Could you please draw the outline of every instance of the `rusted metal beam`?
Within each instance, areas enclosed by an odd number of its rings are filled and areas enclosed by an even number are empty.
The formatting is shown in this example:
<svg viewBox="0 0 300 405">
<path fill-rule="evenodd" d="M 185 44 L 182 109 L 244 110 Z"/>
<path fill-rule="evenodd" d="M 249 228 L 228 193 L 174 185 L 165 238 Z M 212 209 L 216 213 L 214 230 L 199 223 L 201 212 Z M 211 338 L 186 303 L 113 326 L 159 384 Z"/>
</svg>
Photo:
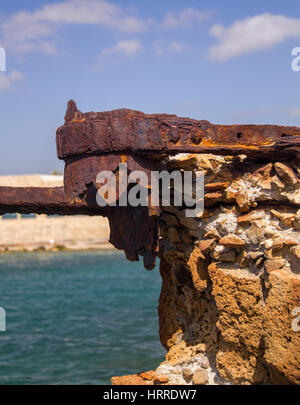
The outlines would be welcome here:
<svg viewBox="0 0 300 405">
<path fill-rule="evenodd" d="M 42 214 L 77 215 L 95 215 L 108 216 L 108 208 L 101 208 L 96 204 L 96 200 L 91 195 L 85 200 L 70 201 L 70 200 L 65 193 L 64 187 L 44 188 L 36 187 L 0 187 L 0 214 L 7 213 L 18 213 L 27 214 L 31 213 Z"/>
<path fill-rule="evenodd" d="M 96 202 L 96 189 L 90 188 L 84 199 L 70 200 L 64 190 L 64 187 L 46 188 L 32 187 L 0 187 L 0 215 L 7 213 L 15 213 L 28 214 L 32 213 L 41 214 L 78 215 L 101 216 L 108 217 L 111 230 L 110 241 L 117 249 L 124 250 L 127 258 L 132 261 L 138 261 L 138 255 L 143 256 L 144 264 L 145 268 L 150 270 L 155 267 L 156 254 L 158 253 L 158 221 L 157 217 L 149 216 L 148 207 L 99 207 Z"/>
<path fill-rule="evenodd" d="M 207 121 L 184 118 L 166 114 L 146 114 L 142 112 L 126 109 L 122 109 L 106 112 L 96 112 L 83 113 L 78 110 L 74 101 L 70 99 L 65 117 L 65 124 L 57 129 L 57 150 L 59 159 L 65 159 L 76 156 L 82 156 L 113 154 L 141 154 L 145 156 L 152 152 L 170 155 L 178 153 L 212 153 L 222 155 L 232 155 L 245 154 L 254 158 L 264 158 L 276 153 L 276 158 L 287 156 L 299 153 L 300 143 L 300 127 L 293 127 L 269 125 L 214 125 Z"/>
</svg>

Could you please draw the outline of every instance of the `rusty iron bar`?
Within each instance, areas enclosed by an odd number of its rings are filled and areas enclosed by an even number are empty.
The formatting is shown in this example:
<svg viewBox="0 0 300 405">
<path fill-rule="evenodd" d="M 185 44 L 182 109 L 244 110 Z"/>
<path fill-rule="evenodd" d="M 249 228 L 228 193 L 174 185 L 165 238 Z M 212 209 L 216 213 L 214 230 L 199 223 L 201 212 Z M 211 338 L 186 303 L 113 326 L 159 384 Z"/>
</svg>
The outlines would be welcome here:
<svg viewBox="0 0 300 405">
<path fill-rule="evenodd" d="M 65 195 L 64 187 L 51 187 L 47 188 L 37 187 L 2 187 L 0 189 L 0 215 L 7 213 L 15 213 L 28 214 L 32 213 L 41 214 L 76 215 L 107 216 L 108 210 L 107 208 L 101 208 L 96 204 L 96 200 L 91 196 L 85 200 L 70 201 L 66 194 Z"/>
<path fill-rule="evenodd" d="M 76 156 L 102 155 L 107 154 L 141 154 L 145 157 L 150 153 L 159 153 L 169 155 L 180 153 L 212 153 L 220 155 L 233 155 L 244 154 L 256 158 L 264 158 L 276 154 L 276 158 L 300 153 L 300 127 L 268 125 L 214 125 L 207 121 L 184 118 L 166 114 L 146 114 L 142 112 L 126 109 L 122 109 L 106 112 L 96 112 L 83 113 L 78 110 L 74 100 L 69 100 L 64 125 L 57 129 L 57 151 L 59 159 L 65 159 Z"/>
<path fill-rule="evenodd" d="M 70 200 L 66 194 L 63 187 L 46 188 L 32 187 L 0 187 L 0 215 L 7 213 L 15 213 L 28 214 L 33 213 L 40 214 L 79 215 L 100 216 L 107 217 L 109 221 L 111 230 L 110 241 L 117 249 L 124 250 L 127 258 L 132 261 L 139 261 L 138 256 L 143 255 L 145 269 L 152 270 L 155 266 L 155 261 L 158 251 L 158 247 L 157 243 L 159 230 L 157 217 L 148 215 L 148 207 L 99 207 L 96 202 L 96 190 L 90 189 L 84 199 Z"/>
</svg>

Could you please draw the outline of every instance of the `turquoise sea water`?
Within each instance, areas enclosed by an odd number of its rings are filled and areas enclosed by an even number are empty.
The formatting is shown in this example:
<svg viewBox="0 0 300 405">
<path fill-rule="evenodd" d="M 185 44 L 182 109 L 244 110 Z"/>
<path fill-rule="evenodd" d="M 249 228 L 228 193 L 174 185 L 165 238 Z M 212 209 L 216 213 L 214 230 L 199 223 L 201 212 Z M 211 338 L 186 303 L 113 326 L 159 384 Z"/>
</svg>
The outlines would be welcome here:
<svg viewBox="0 0 300 405">
<path fill-rule="evenodd" d="M 159 341 L 157 307 L 161 284 L 158 268 L 151 272 L 146 271 L 140 263 L 131 263 L 126 260 L 123 253 L 86 251 L 88 252 L 28 253 L 4 254 L 0 255 L 0 306 L 6 310 L 6 332 L 0 332 L 0 384 L 108 384 L 112 376 L 128 374 L 155 368 L 162 360 L 165 352 Z"/>
</svg>

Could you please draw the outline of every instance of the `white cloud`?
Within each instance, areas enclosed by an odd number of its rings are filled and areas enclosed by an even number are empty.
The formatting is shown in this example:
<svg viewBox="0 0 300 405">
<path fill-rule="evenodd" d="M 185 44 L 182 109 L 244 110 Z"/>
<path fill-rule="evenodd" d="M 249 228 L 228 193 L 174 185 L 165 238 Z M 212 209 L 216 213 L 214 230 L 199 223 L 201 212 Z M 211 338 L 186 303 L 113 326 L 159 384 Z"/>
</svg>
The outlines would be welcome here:
<svg viewBox="0 0 300 405">
<path fill-rule="evenodd" d="M 164 20 L 163 21 L 163 26 L 170 28 L 185 27 L 189 27 L 194 23 L 200 22 L 209 17 L 209 13 L 200 11 L 191 7 L 190 8 L 184 9 L 177 13 L 173 12 L 168 12 Z"/>
<path fill-rule="evenodd" d="M 290 37 L 296 38 L 300 38 L 300 18 L 293 18 L 280 15 L 274 15 L 267 13 L 262 14 L 236 21 L 231 26 L 225 27 L 219 24 L 215 25 L 211 28 L 210 33 L 219 40 L 218 44 L 211 47 L 209 53 L 212 58 L 218 61 L 223 61 L 238 56 L 238 55 L 270 48 Z"/>
<path fill-rule="evenodd" d="M 141 52 L 143 48 L 141 42 L 137 39 L 133 39 L 131 40 L 122 40 L 116 43 L 114 46 L 103 49 L 99 54 L 97 63 L 92 67 L 92 70 L 96 71 L 108 63 L 113 63 L 120 60 L 120 58 L 131 58 Z"/>
<path fill-rule="evenodd" d="M 188 49 L 184 44 L 178 41 L 174 41 L 168 42 L 161 40 L 154 41 L 153 46 L 153 47 L 157 55 L 161 56 L 172 53 L 176 53 L 178 54 L 182 53 Z"/>
<path fill-rule="evenodd" d="M 42 51 L 48 53 L 52 53 L 56 51 L 55 44 L 52 37 L 57 33 L 59 26 L 69 24 L 89 24 L 98 25 L 125 33 L 141 32 L 147 29 L 152 22 L 150 19 L 142 19 L 129 15 L 120 7 L 106 0 L 68 0 L 66 1 L 50 4 L 31 12 L 23 11 L 15 13 L 1 23 L 0 28 L 2 32 L 1 44 L 18 52 L 22 53 L 36 51 Z"/>
<path fill-rule="evenodd" d="M 176 53 L 182 53 L 184 51 L 184 47 L 182 43 L 174 41 L 170 43 L 170 46 L 172 50 Z"/>
<path fill-rule="evenodd" d="M 12 87 L 14 84 L 16 82 L 23 79 L 23 75 L 19 72 L 15 70 L 14 70 L 10 72 L 12 73 L 2 72 L 0 74 L 0 91 L 6 90 Z"/>
<path fill-rule="evenodd" d="M 300 117 L 300 107 L 297 107 L 293 108 L 290 112 L 291 116 L 294 117 Z"/>
<path fill-rule="evenodd" d="M 108 55 L 118 55 L 129 56 L 133 56 L 139 52 L 142 48 L 142 46 L 139 40 L 135 39 L 133 40 L 122 40 L 112 47 L 106 48 L 101 52 L 100 57 L 102 57 Z"/>
</svg>

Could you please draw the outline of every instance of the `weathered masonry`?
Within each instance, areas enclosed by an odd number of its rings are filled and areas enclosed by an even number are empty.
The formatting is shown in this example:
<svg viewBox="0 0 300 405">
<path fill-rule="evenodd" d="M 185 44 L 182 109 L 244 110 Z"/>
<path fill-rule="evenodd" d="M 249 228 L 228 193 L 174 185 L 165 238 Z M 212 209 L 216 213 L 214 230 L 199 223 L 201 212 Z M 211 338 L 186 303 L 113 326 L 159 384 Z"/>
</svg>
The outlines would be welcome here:
<svg viewBox="0 0 300 405">
<path fill-rule="evenodd" d="M 108 217 L 111 229 L 110 241 L 116 248 L 124 250 L 129 260 L 136 260 L 142 255 L 146 269 L 154 268 L 156 256 L 161 257 L 160 267 L 163 283 L 159 306 L 160 330 L 161 341 L 168 351 L 165 362 L 156 369 L 156 374 L 170 383 L 203 384 L 237 383 L 242 384 L 300 384 L 300 332 L 297 326 L 300 300 L 300 127 L 237 125 L 225 126 L 164 114 L 149 115 L 126 109 L 97 113 L 80 113 L 74 102 L 70 100 L 63 126 L 57 129 L 57 156 L 65 161 L 64 188 L 20 188 L 0 187 L 0 213 L 52 213 L 66 215 L 82 214 Z M 129 171 L 142 170 L 149 176 L 152 170 L 204 171 L 205 175 L 205 209 L 201 218 L 186 218 L 185 207 L 107 207 L 101 208 L 96 204 L 97 174 L 102 170 L 117 172 L 120 163 L 125 161 Z"/>
</svg>

